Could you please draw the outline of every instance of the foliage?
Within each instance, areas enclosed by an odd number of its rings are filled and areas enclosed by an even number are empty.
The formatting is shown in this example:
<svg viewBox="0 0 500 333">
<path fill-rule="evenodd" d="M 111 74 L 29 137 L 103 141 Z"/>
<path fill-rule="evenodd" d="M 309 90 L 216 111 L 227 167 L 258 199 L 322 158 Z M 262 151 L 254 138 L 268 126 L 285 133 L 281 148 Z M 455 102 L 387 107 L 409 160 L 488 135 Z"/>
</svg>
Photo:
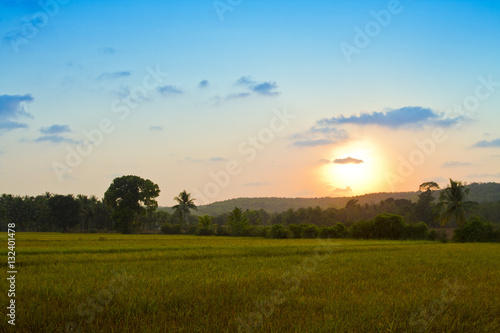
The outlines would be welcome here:
<svg viewBox="0 0 500 333">
<path fill-rule="evenodd" d="M 228 221 L 226 225 L 228 229 L 230 235 L 235 236 L 245 236 L 247 233 L 247 228 L 249 224 L 249 220 L 243 213 L 241 209 L 236 206 L 230 213 L 228 217 Z"/>
<path fill-rule="evenodd" d="M 289 230 L 288 230 L 281 224 L 276 224 L 271 227 L 270 234 L 271 237 L 277 239 L 284 239 L 289 238 L 290 234 Z"/>
<path fill-rule="evenodd" d="M 421 240 L 428 239 L 429 237 L 429 228 L 427 224 L 423 222 L 418 222 L 420 223 L 406 225 L 404 229 L 404 237 L 407 239 L 417 240 Z"/>
<path fill-rule="evenodd" d="M 313 225 L 308 225 L 303 229 L 301 234 L 301 238 L 317 238 L 320 232 L 317 226 Z"/>
<path fill-rule="evenodd" d="M 479 216 L 471 216 L 468 220 L 466 224 L 454 230 L 453 240 L 457 242 L 500 242 L 500 230 L 496 230 L 492 224 L 487 222 Z"/>
<path fill-rule="evenodd" d="M 191 214 L 190 209 L 197 210 L 197 206 L 193 202 L 197 199 L 191 198 L 191 194 L 186 192 L 186 190 L 184 190 L 176 197 L 173 199 L 179 203 L 173 206 L 174 212 L 174 216 L 178 218 L 183 226 L 185 230 L 187 229 L 186 216 Z"/>
<path fill-rule="evenodd" d="M 385 213 L 379 215 L 375 217 L 373 224 L 373 237 L 380 239 L 401 239 L 404 232 L 405 227 L 405 223 L 402 216 L 394 214 L 389 214 Z"/>
<path fill-rule="evenodd" d="M 160 193 L 159 187 L 151 181 L 147 179 L 143 179 L 137 176 L 129 175 L 115 178 L 104 195 L 104 202 L 113 209 L 112 217 L 115 222 L 115 228 L 123 233 L 131 233 L 138 230 L 139 226 L 137 220 L 137 216 L 146 214 L 146 210 L 153 211 L 159 206 L 155 199 Z"/>
<path fill-rule="evenodd" d="M 439 201 L 436 207 L 436 211 L 438 212 L 441 225 L 444 226 L 449 222 L 451 218 L 454 218 L 458 226 L 464 226 L 468 215 L 478 209 L 478 203 L 473 201 L 466 201 L 466 198 L 470 190 L 464 186 L 461 182 L 450 179 L 450 183 L 441 193 L 439 197 Z"/>
<path fill-rule="evenodd" d="M 169 222 L 165 223 L 161 226 L 161 232 L 164 234 L 176 235 L 181 234 L 181 230 L 182 228 L 180 224 L 176 224 L 168 223 Z"/>
<path fill-rule="evenodd" d="M 55 225 L 64 231 L 77 225 L 78 223 L 78 213 L 80 209 L 79 202 L 71 195 L 57 195 L 51 196 L 48 200 L 48 206 L 50 207 L 51 213 L 55 221 Z"/>
</svg>

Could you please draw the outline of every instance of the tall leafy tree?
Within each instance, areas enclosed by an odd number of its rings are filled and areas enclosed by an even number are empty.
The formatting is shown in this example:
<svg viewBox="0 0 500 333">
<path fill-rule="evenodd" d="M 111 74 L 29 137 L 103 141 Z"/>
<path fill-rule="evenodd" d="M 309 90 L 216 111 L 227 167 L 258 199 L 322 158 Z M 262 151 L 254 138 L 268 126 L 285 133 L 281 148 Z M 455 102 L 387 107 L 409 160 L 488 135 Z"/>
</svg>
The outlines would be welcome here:
<svg viewBox="0 0 500 333">
<path fill-rule="evenodd" d="M 157 208 L 158 204 L 155 198 L 159 196 L 160 190 L 157 184 L 148 179 L 144 179 L 137 176 L 130 175 L 119 177 L 114 179 L 104 196 L 104 202 L 113 209 L 112 218 L 114 220 L 116 229 L 127 234 L 137 230 L 140 222 L 136 219 L 138 215 L 144 215 L 147 210 L 153 210 Z"/>
<path fill-rule="evenodd" d="M 434 182 L 425 182 L 420 185 L 419 190 L 420 191 L 419 198 L 415 206 L 415 210 L 414 215 L 416 219 L 430 225 L 434 223 L 434 218 L 433 203 L 435 199 L 432 190 L 436 190 L 440 188 L 438 184 Z"/>
<path fill-rule="evenodd" d="M 177 197 L 174 197 L 174 200 L 179 204 L 173 206 L 174 212 L 174 216 L 178 217 L 185 230 L 186 228 L 186 216 L 191 214 L 191 209 L 197 210 L 197 206 L 193 202 L 197 199 L 191 198 L 191 194 L 186 192 L 184 189 Z"/>
<path fill-rule="evenodd" d="M 51 210 L 51 214 L 58 229 L 64 232 L 69 229 L 77 225 L 79 221 L 79 216 L 80 206 L 79 202 L 75 199 L 73 195 L 53 195 L 48 200 L 48 204 Z"/>
<path fill-rule="evenodd" d="M 245 233 L 249 223 L 249 219 L 246 217 L 241 209 L 237 207 L 235 207 L 230 213 L 228 217 L 228 221 L 227 224 L 230 234 L 234 236 L 243 236 Z"/>
<path fill-rule="evenodd" d="M 436 211 L 439 215 L 440 225 L 445 226 L 453 217 L 458 225 L 459 226 L 463 226 L 466 222 L 468 214 L 472 213 L 477 209 L 479 204 L 476 202 L 466 200 L 470 190 L 464 186 L 461 182 L 450 179 L 450 183 L 441 193 L 439 197 L 439 201 L 436 207 Z"/>
</svg>

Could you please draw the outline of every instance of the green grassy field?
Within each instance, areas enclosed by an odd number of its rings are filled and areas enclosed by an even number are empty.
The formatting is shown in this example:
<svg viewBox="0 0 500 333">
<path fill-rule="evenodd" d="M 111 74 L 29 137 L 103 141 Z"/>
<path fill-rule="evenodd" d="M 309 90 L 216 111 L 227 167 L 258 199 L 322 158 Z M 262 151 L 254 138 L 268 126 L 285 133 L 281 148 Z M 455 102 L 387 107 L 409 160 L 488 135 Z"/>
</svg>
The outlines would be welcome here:
<svg viewBox="0 0 500 333">
<path fill-rule="evenodd" d="M 0 324 L 1 332 L 223 332 L 420 332 L 500 332 L 500 244 L 444 244 L 436 242 L 327 240 L 276 240 L 244 238 L 150 235 L 18 233 L 16 237 L 17 276 L 16 285 L 16 327 L 7 324 L 6 309 L 8 300 L 2 295 L 3 320 Z M 4 232 L 1 245 L 3 276 L 7 275 L 7 246 Z M 2 277 L 1 294 L 6 295 L 9 288 L 6 279 Z"/>
</svg>

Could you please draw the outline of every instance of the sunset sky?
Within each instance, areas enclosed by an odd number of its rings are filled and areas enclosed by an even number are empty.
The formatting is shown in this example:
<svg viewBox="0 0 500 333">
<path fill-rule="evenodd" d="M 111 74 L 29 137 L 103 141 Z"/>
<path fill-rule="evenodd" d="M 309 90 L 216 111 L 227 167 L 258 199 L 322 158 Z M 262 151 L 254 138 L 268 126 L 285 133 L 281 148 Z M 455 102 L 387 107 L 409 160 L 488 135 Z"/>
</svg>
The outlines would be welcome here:
<svg viewBox="0 0 500 333">
<path fill-rule="evenodd" d="M 160 206 L 173 206 L 173 197 L 186 188 L 202 204 L 237 197 L 310 197 L 359 195 L 370 192 L 416 191 L 422 182 L 435 181 L 444 187 L 449 177 L 466 182 L 500 182 L 500 3 L 496 1 L 353 1 L 209 0 L 158 1 L 1 0 L 0 11 L 0 193 L 36 195 L 45 192 L 102 196 L 115 176 L 134 175 L 150 179 L 161 187 Z"/>
</svg>

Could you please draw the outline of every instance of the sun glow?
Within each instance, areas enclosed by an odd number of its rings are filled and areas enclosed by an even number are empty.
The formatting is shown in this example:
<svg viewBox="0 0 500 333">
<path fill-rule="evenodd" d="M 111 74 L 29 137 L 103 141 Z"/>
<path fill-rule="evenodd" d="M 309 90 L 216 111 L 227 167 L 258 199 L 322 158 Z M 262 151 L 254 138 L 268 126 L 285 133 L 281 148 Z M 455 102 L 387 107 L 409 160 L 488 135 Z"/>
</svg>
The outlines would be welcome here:
<svg viewBox="0 0 500 333">
<path fill-rule="evenodd" d="M 332 163 L 325 164 L 322 168 L 323 177 L 330 189 L 329 195 L 340 196 L 347 196 L 364 194 L 365 193 L 384 191 L 384 178 L 382 166 L 382 156 L 378 149 L 374 144 L 367 142 L 356 142 L 337 148 L 331 152 L 331 159 Z"/>
</svg>

